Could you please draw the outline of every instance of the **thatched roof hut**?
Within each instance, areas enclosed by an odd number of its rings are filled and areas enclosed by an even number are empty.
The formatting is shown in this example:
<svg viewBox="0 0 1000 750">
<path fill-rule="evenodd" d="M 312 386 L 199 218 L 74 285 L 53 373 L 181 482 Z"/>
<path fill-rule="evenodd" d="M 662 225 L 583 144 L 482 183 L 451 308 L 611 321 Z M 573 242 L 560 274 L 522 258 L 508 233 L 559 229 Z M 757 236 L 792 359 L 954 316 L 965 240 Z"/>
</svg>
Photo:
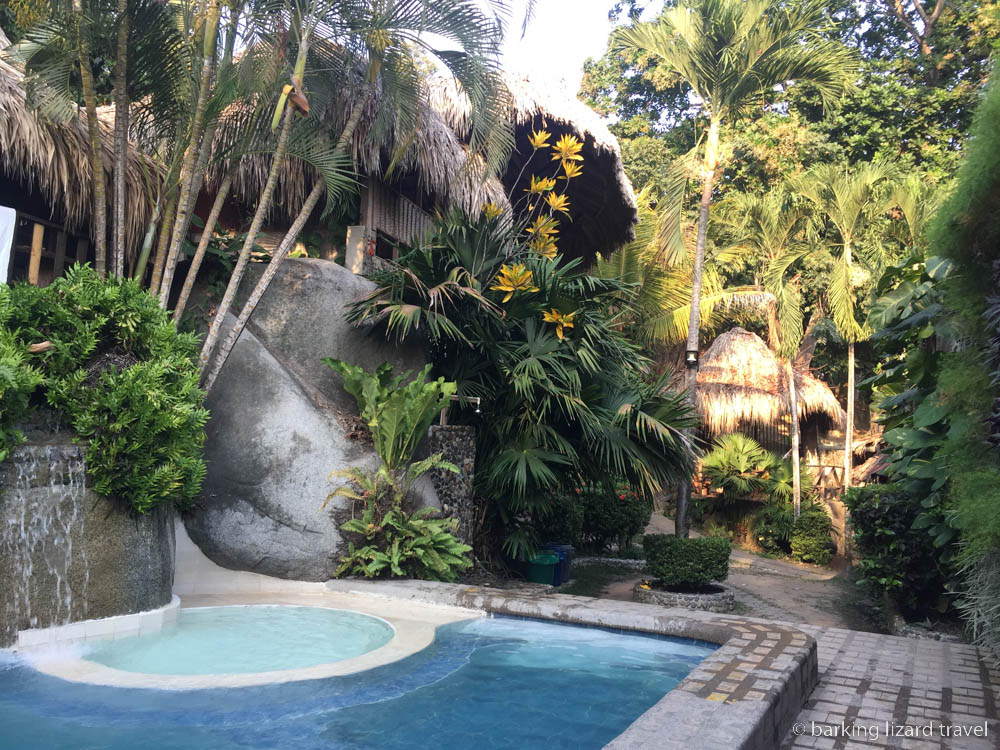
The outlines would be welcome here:
<svg viewBox="0 0 1000 750">
<path fill-rule="evenodd" d="M 63 124 L 46 121 L 27 105 L 23 72 L 0 59 L 0 179 L 12 182 L 10 193 L 24 197 L 37 189 L 43 197 L 50 219 L 72 232 L 79 232 L 90 225 L 93 204 L 92 171 L 89 156 L 89 140 L 84 112 Z M 126 219 L 126 240 L 132 248 L 139 244 L 146 229 L 151 208 L 146 197 L 146 179 L 155 180 L 158 174 L 151 161 L 144 161 L 139 152 L 131 151 L 129 157 L 126 184 L 131 198 Z M 100 127 L 110 215 L 110 207 L 113 166 L 113 127 L 102 120 Z M 10 43 L 0 30 L 0 49 L 8 47 Z"/>
<path fill-rule="evenodd" d="M 736 327 L 719 336 L 702 356 L 698 373 L 697 408 L 706 431 L 714 435 L 737 431 L 741 426 L 756 427 L 772 427 L 788 417 L 790 407 L 786 368 L 760 337 L 740 327 Z M 799 419 L 803 420 L 813 414 L 826 415 L 837 427 L 844 424 L 845 414 L 835 396 L 826 384 L 806 372 L 795 371 Z"/>
<path fill-rule="evenodd" d="M 364 175 L 381 177 L 389 167 L 396 143 L 405 143 L 406 147 L 393 166 L 392 182 L 403 186 L 408 193 L 430 196 L 430 202 L 476 212 L 485 202 L 507 203 L 503 187 L 496 178 L 483 179 L 481 167 L 474 162 L 470 164 L 467 150 L 441 116 L 426 103 L 422 107 L 417 130 L 409 133 L 392 133 L 385 143 L 374 143 L 367 136 L 379 111 L 380 99 L 372 95 L 363 114 L 352 143 L 353 158 L 357 169 Z M 272 209 L 276 216 L 290 220 L 297 214 L 317 178 L 315 171 L 300 159 L 287 159 L 280 173 Z M 268 153 L 241 157 L 233 180 L 232 193 L 236 200 L 247 205 L 254 204 L 268 175 L 272 159 Z M 231 147 L 238 128 L 227 128 L 224 120 L 216 133 L 214 152 L 221 155 Z M 345 96 L 345 108 L 329 114 L 325 119 L 333 135 L 340 134 L 354 98 Z M 208 188 L 215 189 L 230 166 L 228 160 L 217 160 L 209 170 Z M 231 113 L 237 122 L 239 113 Z"/>
<path fill-rule="evenodd" d="M 597 252 L 610 253 L 634 238 L 634 226 L 637 220 L 637 203 L 631 184 L 626 176 L 618 142 L 599 115 L 575 97 L 573 91 L 542 88 L 522 76 L 507 75 L 504 80 L 509 91 L 517 146 L 501 179 L 511 195 L 521 195 L 533 170 L 546 167 L 541 160 L 530 161 L 534 153 L 527 141 L 531 131 L 545 129 L 552 133 L 552 143 L 565 133 L 575 135 L 583 144 L 584 174 L 571 182 L 568 192 L 573 220 L 560 226 L 559 249 L 565 256 L 592 259 Z M 468 137 L 470 103 L 453 79 L 434 79 L 430 88 L 432 105 L 462 138 Z"/>
<path fill-rule="evenodd" d="M 352 142 L 355 165 L 363 175 L 381 180 L 425 210 L 435 207 L 457 207 L 476 214 L 485 202 L 508 206 L 507 194 L 520 195 L 534 165 L 522 169 L 533 152 L 526 139 L 532 129 L 548 128 L 554 140 L 564 133 L 573 133 L 583 142 L 584 174 L 571 183 L 569 191 L 573 220 L 560 226 L 559 250 L 569 257 L 593 258 L 597 252 L 611 252 L 631 239 L 637 214 L 635 196 L 624 172 L 618 143 L 596 113 L 574 98 L 552 92 L 541 92 L 523 79 L 506 79 L 517 146 L 502 176 L 485 176 L 482 162 L 468 150 L 468 101 L 452 79 L 436 78 L 428 82 L 428 96 L 421 106 L 418 128 L 412 132 L 390 133 L 385 142 L 375 143 L 367 136 L 382 104 L 377 93 L 370 97 Z M 272 207 L 277 219 L 295 216 L 316 178 L 314 171 L 298 159 L 288 159 L 282 170 Z M 233 198 L 245 205 L 254 205 L 272 162 L 267 153 L 241 158 L 233 183 Z M 356 97 L 345 95 L 342 108 L 324 117 L 333 135 L 340 133 Z M 236 129 L 223 126 L 216 132 L 215 153 L 222 154 L 232 143 Z M 210 170 L 208 186 L 211 191 L 220 183 L 229 163 L 219 159 Z M 397 144 L 406 146 L 387 174 Z M 539 167 L 552 168 L 547 159 Z"/>
</svg>

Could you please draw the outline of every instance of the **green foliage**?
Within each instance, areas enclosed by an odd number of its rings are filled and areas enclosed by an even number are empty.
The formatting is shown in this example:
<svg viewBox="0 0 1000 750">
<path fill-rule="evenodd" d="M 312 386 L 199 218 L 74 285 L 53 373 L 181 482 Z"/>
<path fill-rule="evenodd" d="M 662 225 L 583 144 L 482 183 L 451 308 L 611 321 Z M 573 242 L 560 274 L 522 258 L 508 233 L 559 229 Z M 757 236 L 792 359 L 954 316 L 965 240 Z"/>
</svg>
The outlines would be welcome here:
<svg viewBox="0 0 1000 750">
<path fill-rule="evenodd" d="M 330 476 L 349 480 L 328 495 L 323 506 L 335 497 L 343 497 L 352 502 L 352 512 L 361 514 L 343 523 L 341 528 L 349 537 L 348 551 L 334 575 L 356 574 L 369 578 L 384 577 L 411 577 L 429 580 L 452 581 L 473 563 L 465 556 L 472 548 L 458 541 L 454 535 L 457 523 L 454 519 L 430 518 L 438 512 L 433 508 L 423 508 L 411 513 L 404 508 L 415 481 L 431 470 L 460 471 L 455 465 L 443 460 L 440 453 L 411 463 L 417 445 L 440 410 L 448 405 L 456 386 L 441 379 L 426 383 L 429 367 L 404 384 L 410 373 L 393 378 L 391 366 L 384 362 L 372 375 L 358 366 L 327 358 L 322 361 L 341 375 L 345 388 L 357 401 L 362 418 L 370 429 L 376 450 L 383 462 L 375 471 L 355 467 L 332 472 Z"/>
<path fill-rule="evenodd" d="M 677 588 L 697 588 L 709 584 L 713 581 L 724 581 L 728 576 L 731 545 L 728 539 L 713 537 L 685 539 L 670 535 L 653 534 L 644 536 L 643 546 L 648 566 L 653 575 L 658 578 L 664 587 Z"/>
<path fill-rule="evenodd" d="M 776 456 L 763 448 L 753 439 L 740 433 L 721 435 L 714 442 L 713 449 L 702 458 L 701 467 L 702 474 L 713 486 L 722 490 L 722 500 L 728 503 L 740 501 L 763 501 L 767 496 L 770 485 L 771 471 L 779 461 Z"/>
<path fill-rule="evenodd" d="M 424 461 L 414 463 L 408 468 L 404 482 L 400 484 L 384 464 L 374 473 L 355 468 L 334 473 L 351 480 L 351 484 L 340 488 L 328 497 L 343 496 L 354 500 L 356 510 L 360 505 L 360 515 L 345 522 L 340 528 L 349 535 L 348 551 L 334 575 L 338 577 L 346 574 L 359 575 L 369 578 L 406 577 L 439 581 L 454 581 L 460 572 L 470 567 L 472 563 L 466 555 L 472 548 L 458 541 L 453 534 L 458 522 L 454 519 L 429 518 L 438 511 L 433 508 L 422 508 L 411 514 L 403 509 L 402 499 L 414 481 L 431 468 L 458 472 L 457 467 L 441 460 L 441 454 L 437 454 Z"/>
<path fill-rule="evenodd" d="M 548 502 L 538 508 L 533 515 L 533 526 L 541 543 L 560 543 L 578 545 L 582 535 L 584 519 L 583 505 L 576 492 L 556 492 L 551 494 Z"/>
<path fill-rule="evenodd" d="M 363 420 L 371 432 L 376 450 L 390 471 L 400 470 L 411 461 L 418 444 L 442 409 L 447 408 L 457 385 L 442 378 L 426 382 L 432 366 L 427 366 L 411 380 L 404 384 L 411 372 L 393 378 L 391 365 L 384 363 L 377 368 L 374 374 L 365 372 L 363 368 L 330 358 L 323 358 L 323 362 L 341 375 L 346 390 L 356 399 Z"/>
<path fill-rule="evenodd" d="M 86 462 L 93 488 L 104 495 L 122 499 L 140 514 L 171 501 L 182 507 L 190 505 L 199 493 L 205 470 L 202 448 L 208 413 L 202 406 L 194 355 L 197 343 L 193 336 L 177 334 L 163 309 L 135 282 L 117 279 L 100 280 L 89 267 L 75 266 L 45 289 L 22 283 L 0 293 L 0 363 L 17 362 L 11 413 L 7 414 L 7 392 L 4 396 L 3 430 L 9 430 L 10 420 L 24 415 L 28 390 L 37 386 L 49 405 L 65 414 L 78 437 L 87 441 Z M 28 345 L 51 341 L 51 347 L 33 354 L 27 352 Z"/>
<path fill-rule="evenodd" d="M 783 555 L 791 552 L 790 542 L 795 521 L 794 514 L 794 509 L 790 503 L 780 502 L 767 502 L 755 513 L 753 519 L 753 526 L 754 540 L 764 553 L 775 555 Z"/>
<path fill-rule="evenodd" d="M 858 564 L 859 582 L 880 596 L 886 595 L 907 614 L 924 614 L 932 607 L 942 608 L 946 574 L 940 563 L 940 554 L 925 531 L 913 525 L 922 512 L 920 498 L 911 494 L 898 484 L 889 484 L 851 488 L 845 496 L 845 503 L 850 512 L 854 546 L 860 560 Z"/>
<path fill-rule="evenodd" d="M 43 381 L 42 373 L 27 363 L 28 352 L 25 345 L 18 342 L 8 325 L 12 312 L 10 300 L 10 289 L 5 285 L 0 285 L 0 402 L 4 406 L 0 412 L 0 462 L 6 460 L 11 449 L 23 442 L 24 436 L 17 427 L 30 413 L 30 396 Z"/>
<path fill-rule="evenodd" d="M 833 548 L 831 536 L 832 528 L 832 521 L 827 512 L 817 505 L 813 505 L 803 510 L 798 518 L 794 522 L 789 542 L 792 555 L 802 561 L 825 565 L 829 562 L 832 556 Z"/>
<path fill-rule="evenodd" d="M 583 514 L 581 532 L 577 543 L 582 548 L 597 552 L 604 551 L 612 541 L 620 552 L 629 549 L 633 537 L 641 532 L 648 525 L 652 512 L 652 503 L 641 497 L 622 482 L 614 486 L 591 484 L 585 485 L 575 491 Z"/>
<path fill-rule="evenodd" d="M 994 664 L 1000 664 L 1000 552 L 994 549 L 982 556 L 967 563 L 962 571 L 964 593 L 956 605 L 966 619 L 968 633 L 972 642 L 990 656 Z"/>
<path fill-rule="evenodd" d="M 408 338 L 419 327 L 436 372 L 457 383 L 459 397 L 481 397 L 481 419 L 465 411 L 451 417 L 453 422 L 471 421 L 478 426 L 476 490 L 489 501 L 490 523 L 504 535 L 508 551 L 518 556 L 538 540 L 521 520 L 548 506 L 552 492 L 562 486 L 618 476 L 645 496 L 690 473 L 692 452 L 681 431 L 693 422 L 693 413 L 682 396 L 666 388 L 666 378 L 647 377 L 648 361 L 621 329 L 619 312 L 628 301 L 629 285 L 619 279 L 600 279 L 580 271 L 578 262 L 546 257 L 524 246 L 503 221 L 483 216 L 474 221 L 454 213 L 440 220 L 430 241 L 400 259 L 400 267 L 373 274 L 379 288 L 348 311 L 349 320 L 379 322 L 397 339 Z M 498 279 L 519 265 L 531 283 L 508 298 Z M 571 318 L 572 326 L 558 327 L 552 320 L 552 311 Z"/>
</svg>

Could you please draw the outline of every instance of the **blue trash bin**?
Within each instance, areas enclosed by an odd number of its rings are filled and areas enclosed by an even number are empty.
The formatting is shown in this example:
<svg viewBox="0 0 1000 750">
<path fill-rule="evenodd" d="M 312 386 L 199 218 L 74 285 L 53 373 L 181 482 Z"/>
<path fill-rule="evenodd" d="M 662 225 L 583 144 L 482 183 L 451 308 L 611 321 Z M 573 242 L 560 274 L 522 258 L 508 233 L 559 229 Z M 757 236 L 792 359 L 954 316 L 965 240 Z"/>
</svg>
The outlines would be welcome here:
<svg viewBox="0 0 1000 750">
<path fill-rule="evenodd" d="M 570 545 L 547 545 L 541 549 L 554 553 L 559 557 L 559 564 L 555 570 L 553 585 L 558 586 L 568 581 L 570 577 L 570 567 L 574 548 Z"/>
</svg>

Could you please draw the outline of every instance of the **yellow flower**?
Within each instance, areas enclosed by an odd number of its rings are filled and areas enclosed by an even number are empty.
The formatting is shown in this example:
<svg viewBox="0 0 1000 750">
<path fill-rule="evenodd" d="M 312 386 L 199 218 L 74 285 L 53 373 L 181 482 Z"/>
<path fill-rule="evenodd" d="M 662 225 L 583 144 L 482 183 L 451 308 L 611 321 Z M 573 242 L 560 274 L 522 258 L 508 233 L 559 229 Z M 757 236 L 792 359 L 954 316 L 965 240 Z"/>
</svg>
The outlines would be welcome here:
<svg viewBox="0 0 1000 750">
<path fill-rule="evenodd" d="M 557 194 L 553 192 L 546 195 L 546 200 L 551 210 L 569 214 L 569 200 L 565 194 Z"/>
<path fill-rule="evenodd" d="M 556 256 L 557 252 L 557 247 L 555 242 L 551 236 L 546 236 L 538 235 L 529 242 L 528 247 L 533 251 L 549 260 L 553 260 Z"/>
<path fill-rule="evenodd" d="M 503 209 L 492 202 L 488 202 L 482 205 L 482 212 L 486 217 L 488 219 L 493 219 L 498 217 L 503 213 Z"/>
<path fill-rule="evenodd" d="M 529 234 L 545 237 L 550 237 L 558 233 L 558 221 L 550 216 L 540 216 L 535 219 L 534 223 L 524 230 Z"/>
<path fill-rule="evenodd" d="M 583 144 L 574 136 L 565 133 L 552 147 L 553 151 L 552 160 L 573 161 L 582 161 L 583 157 L 580 153 Z"/>
<path fill-rule="evenodd" d="M 540 291 L 537 287 L 533 286 L 533 273 L 522 264 L 516 264 L 510 265 L 504 264 L 501 268 L 496 284 L 489 289 L 506 292 L 503 302 L 509 301 L 514 293 L 521 291 L 530 293 Z"/>
<path fill-rule="evenodd" d="M 525 192 L 529 192 L 531 194 L 539 194 L 539 195 L 552 190 L 555 186 L 555 179 L 551 178 L 538 178 L 534 175 L 531 175 L 530 187 L 525 189 Z"/>
<path fill-rule="evenodd" d="M 564 176 L 562 176 L 558 179 L 564 179 L 569 180 L 582 174 L 583 169 L 581 165 L 571 161 L 564 161 L 562 164 L 562 168 L 564 172 Z"/>
<path fill-rule="evenodd" d="M 557 310 L 553 308 L 550 312 L 543 312 L 543 320 L 546 322 L 555 323 L 557 336 L 560 340 L 564 340 L 564 329 L 574 327 L 574 322 L 575 312 L 566 314 L 562 314 Z"/>
<path fill-rule="evenodd" d="M 548 141 L 551 136 L 551 134 L 544 129 L 540 131 L 533 130 L 532 134 L 529 138 L 529 142 L 533 149 L 537 150 L 548 145 Z"/>
</svg>

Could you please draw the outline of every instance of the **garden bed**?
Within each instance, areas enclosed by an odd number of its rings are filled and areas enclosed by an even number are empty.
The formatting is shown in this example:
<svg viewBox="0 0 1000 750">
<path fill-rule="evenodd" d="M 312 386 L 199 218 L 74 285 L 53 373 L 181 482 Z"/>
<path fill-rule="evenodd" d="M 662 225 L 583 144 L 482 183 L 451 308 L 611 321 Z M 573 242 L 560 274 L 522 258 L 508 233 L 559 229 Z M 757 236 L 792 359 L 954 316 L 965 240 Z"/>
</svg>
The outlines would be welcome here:
<svg viewBox="0 0 1000 750">
<path fill-rule="evenodd" d="M 646 583 L 638 581 L 633 590 L 633 600 L 640 603 L 654 604 L 666 607 L 678 607 L 716 613 L 728 613 L 734 611 L 736 602 L 734 592 L 726 586 L 719 584 L 709 584 L 693 589 L 670 590 L 663 588 L 658 579 Z"/>
</svg>

